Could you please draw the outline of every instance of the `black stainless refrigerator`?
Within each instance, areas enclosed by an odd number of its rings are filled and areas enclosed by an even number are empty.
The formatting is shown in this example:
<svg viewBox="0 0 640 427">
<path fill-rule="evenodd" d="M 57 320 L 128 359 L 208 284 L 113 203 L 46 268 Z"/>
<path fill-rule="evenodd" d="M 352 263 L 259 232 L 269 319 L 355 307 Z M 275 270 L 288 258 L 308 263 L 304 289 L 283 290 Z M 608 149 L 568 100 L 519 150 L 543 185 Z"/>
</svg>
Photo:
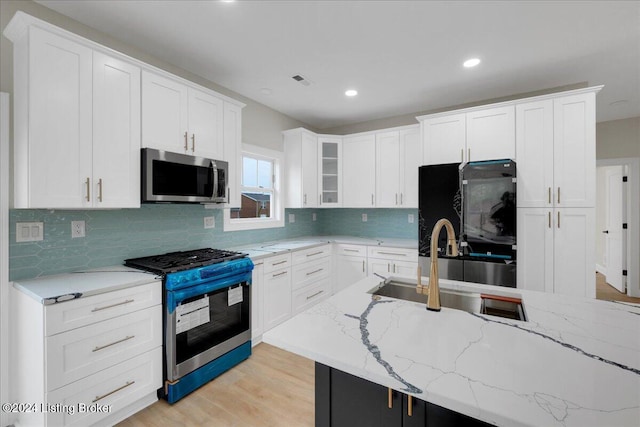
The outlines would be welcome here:
<svg viewBox="0 0 640 427">
<path fill-rule="evenodd" d="M 423 271 L 427 272 L 431 261 L 430 245 L 433 226 L 441 217 L 452 221 L 461 256 L 455 258 L 446 256 L 446 232 L 441 232 L 438 241 L 438 265 L 440 278 L 511 287 L 516 287 L 516 166 L 514 161 L 506 159 L 458 164 L 445 164 L 420 167 L 419 180 L 419 247 L 420 263 Z"/>
</svg>

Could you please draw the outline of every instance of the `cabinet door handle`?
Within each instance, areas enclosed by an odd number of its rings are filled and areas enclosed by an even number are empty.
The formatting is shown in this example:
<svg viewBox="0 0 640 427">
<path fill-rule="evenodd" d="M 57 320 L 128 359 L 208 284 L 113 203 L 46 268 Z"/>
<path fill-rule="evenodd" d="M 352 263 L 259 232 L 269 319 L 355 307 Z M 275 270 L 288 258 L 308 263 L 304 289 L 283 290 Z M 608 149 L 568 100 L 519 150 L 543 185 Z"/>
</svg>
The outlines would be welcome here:
<svg viewBox="0 0 640 427">
<path fill-rule="evenodd" d="M 403 205 L 403 193 L 400 193 L 400 205 Z"/>
<path fill-rule="evenodd" d="M 273 274 L 272 276 L 273 278 L 282 276 L 287 274 L 287 271 L 283 271 L 283 272 L 277 274 Z"/>
<path fill-rule="evenodd" d="M 398 205 L 398 195 L 396 192 L 395 197 L 395 204 Z"/>
<path fill-rule="evenodd" d="M 371 194 L 371 204 L 373 207 L 374 203 L 374 194 Z"/>
<path fill-rule="evenodd" d="M 134 338 L 136 336 L 134 335 L 130 336 L 127 336 L 124 338 L 108 344 L 100 346 L 96 346 L 92 351 L 92 352 L 96 352 L 101 350 L 112 346 L 129 340 Z"/>
<path fill-rule="evenodd" d="M 557 227 L 560 228 L 560 213 L 558 210 L 557 215 Z"/>
<path fill-rule="evenodd" d="M 307 272 L 306 275 L 307 276 L 309 276 L 320 272 L 324 270 L 325 269 L 322 268 L 315 270 L 311 272 Z"/>
<path fill-rule="evenodd" d="M 103 202 L 103 180 L 100 178 L 98 182 L 99 193 L 98 198 L 100 202 Z"/>
<path fill-rule="evenodd" d="M 306 257 L 309 257 L 319 255 L 325 253 L 322 251 L 317 251 L 319 252 L 310 253 L 312 254 L 307 254 Z"/>
<path fill-rule="evenodd" d="M 272 266 L 280 265 L 285 263 L 288 261 L 286 260 L 282 260 L 284 261 L 280 261 L 278 262 L 272 263 Z"/>
<path fill-rule="evenodd" d="M 558 187 L 557 194 L 557 203 L 560 204 L 561 202 L 560 191 L 560 187 Z"/>
<path fill-rule="evenodd" d="M 97 307 L 91 310 L 91 312 L 95 312 L 111 308 L 129 303 L 134 302 L 134 299 L 127 299 L 127 300 L 114 304 L 102 307 Z"/>
<path fill-rule="evenodd" d="M 346 252 L 359 252 L 358 250 L 345 248 L 343 250 Z"/>
<path fill-rule="evenodd" d="M 130 386 L 136 382 L 134 381 L 128 381 L 126 384 L 112 391 L 100 396 L 96 396 L 96 397 L 97 398 L 93 399 L 92 403 L 95 403 L 129 386 Z"/>
<path fill-rule="evenodd" d="M 322 194 L 320 194 L 319 197 L 319 203 L 321 206 L 322 202 Z"/>
<path fill-rule="evenodd" d="M 394 273 L 398 272 L 396 270 L 396 266 L 397 265 L 393 264 L 393 273 Z"/>
<path fill-rule="evenodd" d="M 303 197 L 303 204 L 306 205 L 307 203 L 307 194 L 304 194 Z"/>
<path fill-rule="evenodd" d="M 390 264 L 389 263 L 387 264 L 388 268 L 387 271 L 390 272 Z"/>
<path fill-rule="evenodd" d="M 467 162 L 470 162 L 471 160 L 470 148 L 468 148 L 468 151 Z"/>
<path fill-rule="evenodd" d="M 413 404 L 413 399 L 411 395 L 408 395 L 408 405 L 407 403 L 408 409 L 407 415 L 410 417 L 412 416 L 413 412 L 412 408 Z"/>
<path fill-rule="evenodd" d="M 388 408 L 391 409 L 393 408 L 393 390 L 390 388 L 388 388 Z"/>
<path fill-rule="evenodd" d="M 548 228 L 551 228 L 551 212 L 548 212 Z"/>
<path fill-rule="evenodd" d="M 86 198 L 87 202 L 90 202 L 90 179 L 91 178 L 87 177 L 85 182 L 86 188 Z"/>
<path fill-rule="evenodd" d="M 195 152 L 195 133 L 193 133 L 191 138 L 192 140 L 192 152 Z"/>
<path fill-rule="evenodd" d="M 227 191 L 227 203 L 230 203 L 230 189 L 228 186 Z"/>
<path fill-rule="evenodd" d="M 311 295 L 306 297 L 306 301 L 307 300 L 311 299 L 323 293 L 324 291 L 325 290 L 321 290 Z"/>
<path fill-rule="evenodd" d="M 365 271 L 365 262 L 363 259 L 362 263 L 363 269 L 362 267 L 363 274 Z"/>
<path fill-rule="evenodd" d="M 403 253 L 386 252 L 380 251 L 377 253 L 383 255 L 401 256 L 407 256 L 407 254 Z"/>
<path fill-rule="evenodd" d="M 548 204 L 551 204 L 552 200 L 551 199 L 551 187 L 548 187 Z"/>
<path fill-rule="evenodd" d="M 461 148 L 460 153 L 461 151 L 461 162 L 465 161 L 464 160 L 464 149 Z"/>
<path fill-rule="evenodd" d="M 185 152 L 188 151 L 188 132 L 185 131 L 184 136 L 184 148 Z"/>
</svg>

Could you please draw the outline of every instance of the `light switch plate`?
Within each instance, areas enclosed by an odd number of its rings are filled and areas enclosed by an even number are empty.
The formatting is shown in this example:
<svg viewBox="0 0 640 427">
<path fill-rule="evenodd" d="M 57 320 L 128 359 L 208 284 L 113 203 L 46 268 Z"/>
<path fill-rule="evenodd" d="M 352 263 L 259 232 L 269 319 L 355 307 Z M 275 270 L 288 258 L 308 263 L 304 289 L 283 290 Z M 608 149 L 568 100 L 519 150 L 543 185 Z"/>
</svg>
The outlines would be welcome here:
<svg viewBox="0 0 640 427">
<path fill-rule="evenodd" d="M 43 222 L 17 222 L 16 225 L 16 243 L 24 242 L 43 241 Z"/>
</svg>

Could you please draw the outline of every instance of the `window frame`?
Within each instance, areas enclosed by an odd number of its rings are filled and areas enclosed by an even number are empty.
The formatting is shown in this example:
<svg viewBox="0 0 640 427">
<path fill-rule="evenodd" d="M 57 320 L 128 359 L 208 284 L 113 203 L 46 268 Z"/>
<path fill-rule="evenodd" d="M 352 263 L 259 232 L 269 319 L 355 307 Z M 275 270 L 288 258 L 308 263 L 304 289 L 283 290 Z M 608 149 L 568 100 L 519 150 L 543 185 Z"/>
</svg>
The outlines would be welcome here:
<svg viewBox="0 0 640 427">
<path fill-rule="evenodd" d="M 247 156 L 253 158 L 271 161 L 273 164 L 273 173 L 275 178 L 273 184 L 271 207 L 272 217 L 266 218 L 231 218 L 231 207 L 224 209 L 224 231 L 234 231 L 260 229 L 276 228 L 285 226 L 284 215 L 284 193 L 283 189 L 284 153 L 263 147 L 243 143 L 238 166 L 240 169 L 238 189 L 241 195 L 244 188 L 242 184 L 242 179 L 243 157 Z M 241 204 L 241 196 L 238 199 Z"/>
</svg>

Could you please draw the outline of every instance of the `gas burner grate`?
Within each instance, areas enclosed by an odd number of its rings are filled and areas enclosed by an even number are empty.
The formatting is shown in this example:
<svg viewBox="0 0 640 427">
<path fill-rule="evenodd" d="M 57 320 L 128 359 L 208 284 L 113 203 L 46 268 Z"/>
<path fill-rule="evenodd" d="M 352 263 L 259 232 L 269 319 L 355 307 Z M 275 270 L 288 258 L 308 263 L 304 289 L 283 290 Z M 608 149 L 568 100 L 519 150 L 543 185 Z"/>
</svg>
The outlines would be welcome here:
<svg viewBox="0 0 640 427">
<path fill-rule="evenodd" d="M 124 265 L 160 274 L 163 274 L 191 269 L 237 259 L 245 257 L 247 255 L 238 252 L 208 248 L 194 250 L 174 252 L 161 255 L 127 259 Z"/>
</svg>

